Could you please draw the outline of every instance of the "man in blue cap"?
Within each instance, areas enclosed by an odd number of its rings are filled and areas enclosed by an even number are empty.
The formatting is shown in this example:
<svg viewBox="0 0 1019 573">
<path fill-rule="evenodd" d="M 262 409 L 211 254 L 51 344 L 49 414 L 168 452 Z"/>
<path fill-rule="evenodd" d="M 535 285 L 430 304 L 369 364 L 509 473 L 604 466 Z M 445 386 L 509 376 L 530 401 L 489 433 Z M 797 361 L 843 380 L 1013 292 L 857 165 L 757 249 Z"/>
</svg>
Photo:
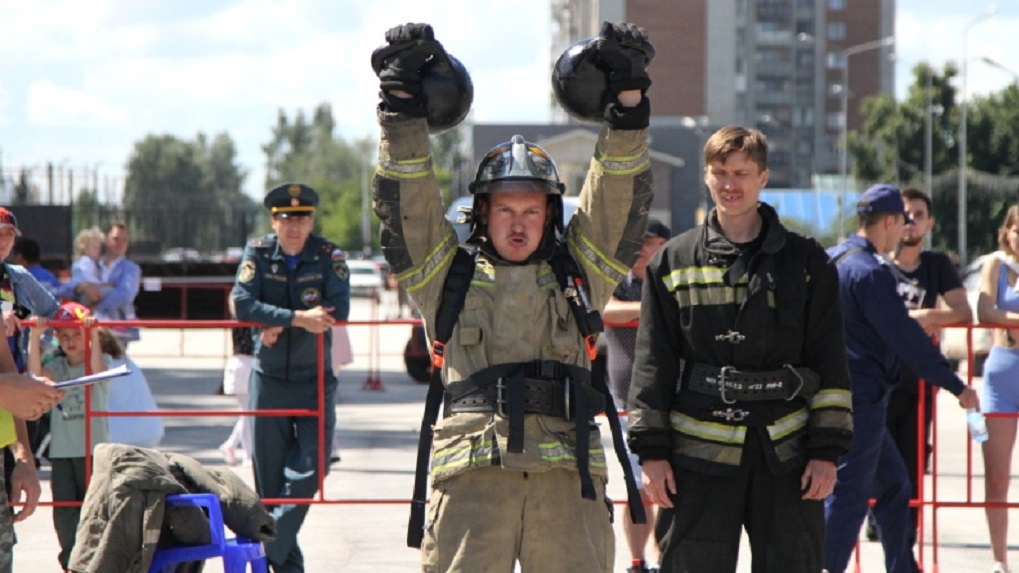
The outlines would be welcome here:
<svg viewBox="0 0 1019 573">
<path fill-rule="evenodd" d="M 910 317 L 898 294 L 890 262 L 882 255 L 892 251 L 901 239 L 906 225 L 912 225 L 899 188 L 879 183 L 863 193 L 857 206 L 858 232 L 827 252 L 838 267 L 848 361 L 852 385 L 854 435 L 848 453 L 841 458 L 834 492 L 825 502 L 826 537 L 823 563 L 828 573 L 842 573 L 846 568 L 867 512 L 869 498 L 877 498 L 873 511 L 880 529 L 886 568 L 889 573 L 915 573 L 918 568 L 912 552 L 912 526 L 909 510 L 911 487 L 904 463 L 886 426 L 889 397 L 899 378 L 900 362 L 921 378 L 955 394 L 963 408 L 978 407 L 977 393 L 958 378 L 918 322 Z"/>
<path fill-rule="evenodd" d="M 255 348 L 256 361 L 250 385 L 250 406 L 254 409 L 319 409 L 318 376 L 323 376 L 325 414 L 323 435 L 329 440 L 334 431 L 336 380 L 330 363 L 331 327 L 338 321 L 347 321 L 349 309 L 349 273 L 343 252 L 335 245 L 311 234 L 314 224 L 314 214 L 319 198 L 314 189 L 299 183 L 285 183 L 270 190 L 263 203 L 270 210 L 273 233 L 249 242 L 239 266 L 232 295 L 238 320 L 265 324 Z M 320 466 L 328 470 L 329 444 L 319 444 L 317 419 L 307 416 L 253 417 L 253 462 L 257 492 L 264 498 L 312 499 L 317 490 Z M 274 572 L 304 572 L 303 557 L 296 538 L 309 506 L 304 504 L 274 506 L 271 510 L 277 522 L 277 540 L 266 544 L 266 554 Z M 319 360 L 319 335 L 324 336 L 321 364 Z"/>
</svg>

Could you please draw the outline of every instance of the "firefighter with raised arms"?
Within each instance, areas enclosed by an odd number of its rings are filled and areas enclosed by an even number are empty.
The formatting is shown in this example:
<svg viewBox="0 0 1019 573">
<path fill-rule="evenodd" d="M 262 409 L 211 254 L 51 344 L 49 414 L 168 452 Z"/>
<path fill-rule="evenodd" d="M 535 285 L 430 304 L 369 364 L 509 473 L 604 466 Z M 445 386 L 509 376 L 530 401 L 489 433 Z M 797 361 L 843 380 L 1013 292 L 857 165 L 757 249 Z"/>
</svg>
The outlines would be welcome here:
<svg viewBox="0 0 1019 573">
<path fill-rule="evenodd" d="M 758 200 L 768 178 L 768 146 L 763 132 L 730 125 L 711 135 L 704 148 L 705 181 L 715 205 L 705 223 L 668 241 L 648 263 L 629 401 L 630 447 L 640 458 L 648 497 L 662 507 L 655 532 L 662 550 L 661 572 L 735 572 L 742 528 L 749 533 L 753 573 L 817 573 L 821 570 L 824 533 L 824 499 L 834 488 L 837 460 L 852 440 L 851 401 L 837 271 L 818 242 L 785 229 L 772 207 Z"/>
<path fill-rule="evenodd" d="M 473 184 L 474 206 L 469 250 L 458 245 L 457 235 L 444 215 L 430 156 L 429 132 L 453 126 L 465 115 L 473 93 L 464 67 L 444 50 L 427 24 L 400 25 L 386 32 L 387 44 L 375 52 L 372 63 L 381 81 L 379 165 L 373 183 L 374 209 L 382 224 L 382 249 L 397 276 L 420 309 L 429 338 L 441 352 L 439 393 L 445 392 L 444 415 L 434 427 L 434 448 L 430 456 L 432 487 L 426 522 L 412 520 L 407 543 L 421 546 L 423 572 L 512 572 L 517 562 L 524 573 L 551 571 L 586 573 L 611 571 L 615 555 L 610 501 L 605 498 L 606 458 L 593 416 L 612 403 L 591 383 L 588 345 L 599 325 L 598 314 L 639 253 L 652 194 L 647 128 L 650 114 L 646 66 L 653 54 L 643 30 L 632 25 L 607 23 L 583 53 L 596 65 L 606 91 L 587 95 L 600 100 L 594 112 L 603 125 L 580 198 L 580 207 L 564 230 L 562 199 L 565 190 L 553 161 L 544 150 L 518 136 L 490 151 L 480 164 Z M 464 291 L 448 339 L 441 331 L 454 292 Z M 427 467 L 431 426 L 424 422 L 422 450 Z M 469 253 L 467 272 L 458 278 L 460 253 Z M 451 109 L 449 94 L 461 94 L 460 107 Z M 436 99 L 444 84 L 447 97 Z M 414 502 L 424 512 L 423 498 Z"/>
</svg>

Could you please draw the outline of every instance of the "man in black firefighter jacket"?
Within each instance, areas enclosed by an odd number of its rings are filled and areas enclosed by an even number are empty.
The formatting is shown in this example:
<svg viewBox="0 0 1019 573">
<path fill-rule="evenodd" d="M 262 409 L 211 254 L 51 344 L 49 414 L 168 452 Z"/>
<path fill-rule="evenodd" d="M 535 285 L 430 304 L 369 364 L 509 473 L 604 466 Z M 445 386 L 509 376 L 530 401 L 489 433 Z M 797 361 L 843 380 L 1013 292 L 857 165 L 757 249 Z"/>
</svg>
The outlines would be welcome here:
<svg viewBox="0 0 1019 573">
<path fill-rule="evenodd" d="M 630 447 L 640 458 L 650 499 L 666 509 L 655 528 L 662 552 L 662 572 L 735 572 L 742 526 L 749 532 L 754 572 L 815 573 L 821 570 L 824 533 L 823 499 L 834 489 L 836 460 L 847 449 L 852 437 L 851 401 L 836 269 L 818 242 L 784 229 L 774 209 L 757 199 L 768 178 L 766 137 L 758 131 L 730 125 L 711 135 L 704 148 L 705 180 L 715 204 L 706 223 L 670 240 L 648 264 L 629 401 Z"/>
</svg>

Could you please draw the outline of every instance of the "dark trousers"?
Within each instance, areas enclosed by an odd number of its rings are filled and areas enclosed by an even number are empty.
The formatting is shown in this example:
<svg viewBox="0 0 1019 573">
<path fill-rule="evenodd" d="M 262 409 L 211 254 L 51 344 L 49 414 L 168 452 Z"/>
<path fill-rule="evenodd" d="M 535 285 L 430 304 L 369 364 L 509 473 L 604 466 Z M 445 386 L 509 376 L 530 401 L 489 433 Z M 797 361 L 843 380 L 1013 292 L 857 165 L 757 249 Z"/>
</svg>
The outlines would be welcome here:
<svg viewBox="0 0 1019 573">
<path fill-rule="evenodd" d="M 319 426 L 315 417 L 257 416 L 252 419 L 254 472 L 257 491 L 262 498 L 311 498 L 317 493 L 319 460 L 323 460 L 327 473 L 329 468 L 329 446 L 335 426 L 335 403 L 336 379 L 327 371 L 325 379 L 325 448 L 319 444 Z M 303 409 L 316 410 L 318 405 L 316 380 L 313 375 L 301 380 L 283 380 L 255 371 L 252 375 L 250 389 L 250 407 L 257 409 Z M 297 542 L 297 536 L 309 508 L 306 504 L 270 505 L 269 509 L 277 523 L 277 538 L 265 544 L 266 554 L 275 572 L 304 572 L 303 555 Z"/>
<path fill-rule="evenodd" d="M 86 493 L 85 474 L 85 457 L 78 458 L 61 458 L 51 459 L 52 474 L 51 479 L 51 487 L 53 501 L 83 501 Z M 53 521 L 60 547 L 58 558 L 61 567 L 67 568 L 70 555 L 74 545 L 77 527 L 80 520 L 81 506 L 75 507 L 53 507 Z"/>
<path fill-rule="evenodd" d="M 918 569 L 912 551 L 912 537 L 909 514 L 910 487 L 904 462 L 885 424 L 890 391 L 878 389 L 886 386 L 875 380 L 861 380 L 853 379 L 853 418 L 854 434 L 850 449 L 841 459 L 834 493 L 825 500 L 825 516 L 827 532 L 824 551 L 824 566 L 831 573 L 841 573 L 846 570 L 852 552 L 857 542 L 861 526 L 866 516 L 870 498 L 877 499 L 873 511 L 880 529 L 887 573 L 916 573 Z"/>
<path fill-rule="evenodd" d="M 800 481 L 802 468 L 775 476 L 768 467 L 761 441 L 753 427 L 747 433 L 739 474 L 729 477 L 707 475 L 674 467 L 678 494 L 672 497 L 674 509 L 660 512 L 656 526 L 656 537 L 662 550 L 661 573 L 728 573 L 736 570 L 742 528 L 748 532 L 752 556 L 752 573 L 816 573 L 821 570 L 824 529 L 823 502 L 801 499 Z"/>
</svg>

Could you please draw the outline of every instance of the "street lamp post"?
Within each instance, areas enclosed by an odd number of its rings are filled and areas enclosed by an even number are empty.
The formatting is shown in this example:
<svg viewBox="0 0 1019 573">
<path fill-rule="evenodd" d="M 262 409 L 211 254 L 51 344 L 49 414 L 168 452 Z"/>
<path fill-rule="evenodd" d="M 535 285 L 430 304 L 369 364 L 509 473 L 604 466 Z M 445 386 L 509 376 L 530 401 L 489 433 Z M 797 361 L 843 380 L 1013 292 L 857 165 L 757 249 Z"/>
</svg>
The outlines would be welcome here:
<svg viewBox="0 0 1019 573">
<path fill-rule="evenodd" d="M 1014 84 L 1019 84 L 1019 72 L 1017 72 L 1011 68 L 987 56 L 980 57 L 980 59 L 983 63 L 1012 75 Z"/>
<path fill-rule="evenodd" d="M 982 14 L 972 20 L 964 26 L 963 55 L 961 70 L 962 86 L 960 100 L 960 117 L 958 154 L 957 231 L 958 252 L 960 265 L 966 265 L 968 261 L 967 234 L 967 126 L 967 111 L 968 37 L 970 29 L 974 26 L 994 16 L 997 12 L 997 8 L 993 6 Z"/>
<path fill-rule="evenodd" d="M 840 129 L 839 156 L 839 172 L 842 189 L 839 209 L 840 229 L 840 241 L 846 237 L 845 223 L 846 205 L 848 198 L 848 153 L 847 149 L 848 131 L 849 64 L 852 55 L 888 46 L 894 44 L 894 36 L 888 36 L 882 39 L 863 43 L 849 47 L 842 51 L 843 57 L 843 65 L 841 95 L 841 111 L 842 119 Z"/>
<path fill-rule="evenodd" d="M 683 116 L 680 120 L 681 126 L 694 132 L 698 136 L 699 147 L 697 151 L 698 161 L 698 172 L 695 180 L 698 192 L 698 204 L 699 216 L 706 216 L 708 205 L 708 201 L 707 192 L 703 183 L 705 170 L 703 146 L 705 145 L 707 135 L 705 131 L 709 118 L 704 115 L 695 117 Z M 700 224 L 701 220 L 695 223 Z"/>
</svg>

